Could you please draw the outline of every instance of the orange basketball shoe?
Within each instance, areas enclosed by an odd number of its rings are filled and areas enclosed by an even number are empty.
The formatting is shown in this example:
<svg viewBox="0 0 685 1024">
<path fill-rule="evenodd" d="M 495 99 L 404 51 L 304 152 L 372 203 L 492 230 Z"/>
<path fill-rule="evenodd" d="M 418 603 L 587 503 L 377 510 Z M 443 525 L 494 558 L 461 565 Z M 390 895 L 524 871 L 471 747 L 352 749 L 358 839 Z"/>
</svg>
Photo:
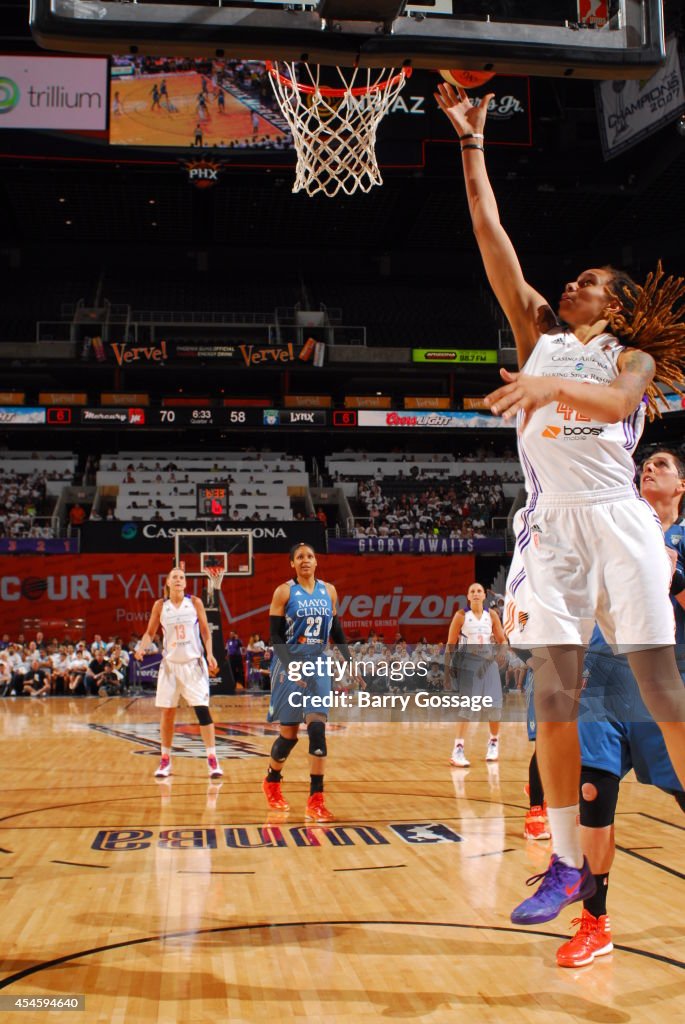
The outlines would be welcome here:
<svg viewBox="0 0 685 1024">
<path fill-rule="evenodd" d="M 537 805 L 531 807 L 527 814 L 525 819 L 523 837 L 529 840 L 548 840 L 551 836 L 546 818 L 544 806 Z"/>
<path fill-rule="evenodd" d="M 335 820 L 334 816 L 326 807 L 324 801 L 324 792 L 318 792 L 311 795 L 308 800 L 305 813 L 305 818 L 320 822 L 330 822 Z"/>
<path fill-rule="evenodd" d="M 289 805 L 283 796 L 280 782 L 268 782 L 265 778 L 262 784 L 262 788 L 267 800 L 269 807 L 274 810 L 285 811 L 290 809 Z"/>
<path fill-rule="evenodd" d="M 580 925 L 578 932 L 570 940 L 559 947 L 556 954 L 557 964 L 562 967 L 575 968 L 591 964 L 596 957 L 610 953 L 613 949 L 609 918 L 607 914 L 596 918 L 584 908 L 581 918 L 577 918 L 572 921 L 572 925 Z"/>
</svg>

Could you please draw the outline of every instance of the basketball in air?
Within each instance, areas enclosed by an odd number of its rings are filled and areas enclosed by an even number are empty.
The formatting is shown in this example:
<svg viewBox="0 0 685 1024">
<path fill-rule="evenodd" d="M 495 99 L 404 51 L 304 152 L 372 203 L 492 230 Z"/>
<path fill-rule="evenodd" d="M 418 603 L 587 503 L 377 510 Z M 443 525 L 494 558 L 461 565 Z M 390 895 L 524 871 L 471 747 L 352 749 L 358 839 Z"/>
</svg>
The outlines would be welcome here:
<svg viewBox="0 0 685 1024">
<path fill-rule="evenodd" d="M 438 71 L 444 80 L 450 84 L 456 86 L 460 86 L 465 89 L 477 88 L 484 85 L 494 77 L 495 72 L 475 71 L 471 70 L 450 69 Z"/>
</svg>

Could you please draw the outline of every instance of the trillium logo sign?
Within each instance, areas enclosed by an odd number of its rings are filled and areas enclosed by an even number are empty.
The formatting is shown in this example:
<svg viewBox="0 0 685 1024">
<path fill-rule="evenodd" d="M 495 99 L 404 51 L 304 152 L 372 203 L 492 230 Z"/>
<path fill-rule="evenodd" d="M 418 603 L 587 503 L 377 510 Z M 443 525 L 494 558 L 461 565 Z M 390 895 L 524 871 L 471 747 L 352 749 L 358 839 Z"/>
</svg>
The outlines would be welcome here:
<svg viewBox="0 0 685 1024">
<path fill-rule="evenodd" d="M 14 109 L 19 101 L 20 95 L 20 91 L 18 85 L 11 79 L 7 77 L 0 77 L 0 114 L 9 113 Z"/>
</svg>

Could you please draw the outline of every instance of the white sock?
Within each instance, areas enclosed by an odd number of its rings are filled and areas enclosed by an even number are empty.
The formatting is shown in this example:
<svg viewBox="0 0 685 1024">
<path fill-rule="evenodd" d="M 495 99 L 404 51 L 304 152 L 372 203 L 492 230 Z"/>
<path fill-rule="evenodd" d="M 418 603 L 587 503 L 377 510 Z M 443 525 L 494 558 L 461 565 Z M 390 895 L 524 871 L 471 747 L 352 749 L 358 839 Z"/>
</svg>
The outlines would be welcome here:
<svg viewBox="0 0 685 1024">
<path fill-rule="evenodd" d="M 171 748 L 162 746 L 161 749 L 161 753 L 163 757 L 165 756 L 170 758 L 171 754 Z"/>
<path fill-rule="evenodd" d="M 207 758 L 214 756 L 215 758 L 216 754 L 216 748 L 214 747 L 208 747 L 207 750 Z"/>
<path fill-rule="evenodd" d="M 464 740 L 462 739 L 456 739 L 454 745 L 454 749 L 455 753 L 458 749 L 464 750 Z"/>
<path fill-rule="evenodd" d="M 489 739 L 490 742 L 498 743 L 498 735 L 496 735 L 490 734 Z"/>
<path fill-rule="evenodd" d="M 579 813 L 579 803 L 571 806 L 559 808 L 548 807 L 547 812 L 552 838 L 553 853 L 557 855 L 565 864 L 577 868 L 583 867 L 583 855 L 580 842 Z"/>
</svg>

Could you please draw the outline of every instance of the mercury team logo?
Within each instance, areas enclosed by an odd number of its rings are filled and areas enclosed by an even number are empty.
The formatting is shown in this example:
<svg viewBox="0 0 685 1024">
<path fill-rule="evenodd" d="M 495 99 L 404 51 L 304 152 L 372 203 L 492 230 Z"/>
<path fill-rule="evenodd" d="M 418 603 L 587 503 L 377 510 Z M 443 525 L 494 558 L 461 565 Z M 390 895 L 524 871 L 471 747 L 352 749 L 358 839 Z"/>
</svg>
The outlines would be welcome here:
<svg viewBox="0 0 685 1024">
<path fill-rule="evenodd" d="M 256 757 L 269 757 L 269 742 L 278 734 L 278 727 L 259 723 L 215 723 L 216 747 L 219 760 L 245 759 Z M 139 748 L 132 752 L 138 755 L 159 757 L 161 748 L 158 722 L 134 723 L 125 726 L 115 727 L 91 723 L 88 728 L 134 744 Z M 206 751 L 198 722 L 175 725 L 173 753 L 174 757 L 206 759 Z M 343 731 L 344 725 L 332 724 L 327 727 L 329 731 Z"/>
<path fill-rule="evenodd" d="M 278 729 L 244 723 L 230 724 L 215 723 L 217 756 L 220 760 L 241 759 L 268 756 L 268 750 L 250 739 L 251 735 L 256 736 L 275 735 Z M 134 750 L 135 754 L 159 757 L 160 751 L 159 724 L 155 723 L 133 723 L 127 726 L 115 727 L 97 724 L 89 724 L 88 728 L 137 745 L 140 749 Z M 207 753 L 201 736 L 199 724 L 188 723 L 175 726 L 173 757 L 205 759 Z"/>
<path fill-rule="evenodd" d="M 529 619 L 529 613 L 522 611 L 518 611 L 518 625 L 521 632 L 524 630 L 527 623 Z"/>
</svg>

